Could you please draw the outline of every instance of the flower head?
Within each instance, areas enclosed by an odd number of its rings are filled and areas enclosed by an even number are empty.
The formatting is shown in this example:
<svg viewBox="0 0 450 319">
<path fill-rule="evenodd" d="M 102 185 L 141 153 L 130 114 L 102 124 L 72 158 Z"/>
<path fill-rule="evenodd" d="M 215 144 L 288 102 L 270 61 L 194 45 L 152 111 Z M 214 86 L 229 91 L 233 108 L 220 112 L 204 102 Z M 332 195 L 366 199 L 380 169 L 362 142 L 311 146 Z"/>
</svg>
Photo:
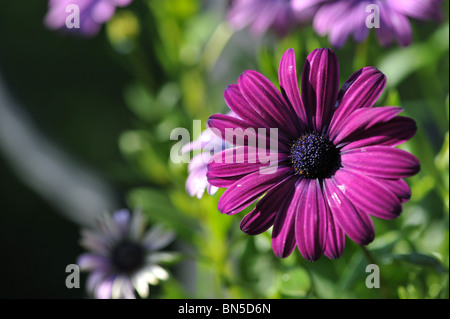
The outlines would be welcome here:
<svg viewBox="0 0 450 319">
<path fill-rule="evenodd" d="M 284 36 L 296 25 L 306 23 L 311 21 L 314 14 L 317 9 L 317 3 L 325 0 L 303 0 L 302 7 L 298 7 L 295 11 L 292 7 L 292 0 L 233 0 L 228 15 L 228 21 L 234 28 L 239 29 L 249 26 L 251 31 L 256 35 L 260 35 L 264 33 L 269 29 L 273 30 L 280 36 Z"/>
<path fill-rule="evenodd" d="M 128 5 L 134 0 L 49 0 L 49 10 L 45 18 L 45 23 L 48 28 L 57 30 L 58 29 L 65 29 L 68 31 L 73 31 L 86 36 L 92 36 L 98 33 L 101 27 L 101 25 L 111 19 L 114 14 L 116 7 L 123 7 Z M 79 28 L 75 27 L 71 29 L 67 28 L 67 20 L 71 14 L 75 14 L 79 13 Z M 77 8 L 75 13 L 73 8 Z"/>
<path fill-rule="evenodd" d="M 381 45 L 386 46 L 395 41 L 401 45 L 406 46 L 410 44 L 412 40 L 412 30 L 408 17 L 420 20 L 440 20 L 441 16 L 440 9 L 443 0 L 342 0 L 340 1 L 333 1 L 323 4 L 315 15 L 313 24 L 317 33 L 321 35 L 328 35 L 330 43 L 334 46 L 339 47 L 343 46 L 347 40 L 349 36 L 353 35 L 355 41 L 360 42 L 367 38 L 371 28 L 367 27 L 367 21 L 370 17 L 371 12 L 378 15 L 379 21 L 379 26 L 374 28 Z M 374 4 L 379 11 L 375 12 L 367 6 Z M 297 0 L 300 4 L 301 0 Z"/>
<path fill-rule="evenodd" d="M 224 214 L 235 214 L 240 212 L 262 196 L 253 210 L 242 219 L 240 226 L 245 233 L 255 235 L 264 232 L 272 226 L 272 245 L 274 253 L 279 257 L 288 257 L 297 246 L 306 260 L 316 260 L 323 254 L 332 259 L 337 258 L 343 253 L 346 235 L 358 244 L 367 245 L 374 239 L 375 231 L 371 216 L 386 219 L 397 218 L 402 210 L 402 203 L 408 200 L 411 195 L 409 187 L 403 179 L 417 173 L 421 165 L 412 154 L 394 147 L 408 140 L 415 134 L 416 126 L 412 119 L 398 115 L 403 109 L 396 107 L 372 107 L 384 89 L 386 77 L 374 67 L 365 67 L 352 74 L 339 91 L 339 66 L 335 53 L 329 49 L 316 49 L 309 54 L 303 68 L 300 94 L 297 77 L 294 52 L 289 48 L 282 57 L 279 68 L 279 81 L 281 92 L 266 78 L 256 71 L 248 70 L 239 77 L 238 84 L 232 84 L 225 91 L 225 102 L 241 119 L 220 115 L 212 115 L 207 124 L 225 136 L 225 129 L 232 129 L 236 134 L 230 141 L 237 146 L 215 155 L 208 167 L 208 181 L 214 186 L 228 188 L 220 198 L 217 208 Z M 240 136 L 250 129 L 255 133 L 260 128 L 278 128 L 277 148 L 250 144 L 251 139 Z M 248 154 L 244 159 L 249 159 L 251 155 L 270 152 L 275 154 L 277 165 L 275 172 L 265 161 L 236 161 L 238 152 Z"/>
<path fill-rule="evenodd" d="M 115 212 L 111 215 L 106 215 L 99 221 L 97 231 L 83 229 L 81 244 L 90 251 L 79 256 L 77 263 L 81 269 L 90 272 L 87 283 L 87 289 L 97 299 L 110 299 L 135 298 L 135 289 L 142 298 L 146 298 L 149 293 L 149 284 L 156 285 L 158 281 L 167 279 L 169 275 L 158 263 L 172 259 L 174 255 L 157 251 L 173 241 L 173 233 L 164 231 L 157 225 L 145 233 L 145 219 L 140 211 L 135 211 L 132 216 L 128 210 L 124 209 Z"/>
</svg>

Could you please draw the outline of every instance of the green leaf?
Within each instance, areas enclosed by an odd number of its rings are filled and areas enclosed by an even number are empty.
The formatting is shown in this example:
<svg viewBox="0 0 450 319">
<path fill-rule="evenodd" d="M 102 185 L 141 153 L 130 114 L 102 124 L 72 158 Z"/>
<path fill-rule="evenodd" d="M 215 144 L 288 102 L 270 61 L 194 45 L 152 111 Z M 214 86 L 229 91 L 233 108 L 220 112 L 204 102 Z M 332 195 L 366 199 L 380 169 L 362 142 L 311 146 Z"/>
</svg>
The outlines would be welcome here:
<svg viewBox="0 0 450 319">
<path fill-rule="evenodd" d="M 166 225 L 176 232 L 178 235 L 191 240 L 199 228 L 198 223 L 193 219 L 185 215 L 174 208 L 165 194 L 157 190 L 146 188 L 138 188 L 128 192 L 127 201 L 130 207 L 135 208 L 133 209 L 139 208 L 143 210 L 149 220 L 155 222 L 159 222 Z"/>
<path fill-rule="evenodd" d="M 281 285 L 280 289 L 281 293 L 288 296 L 297 297 L 305 297 L 308 293 L 311 288 L 311 279 L 307 271 L 302 268 L 298 267 L 290 270 L 282 274 L 281 279 Z"/>
<path fill-rule="evenodd" d="M 429 267 L 440 273 L 445 273 L 446 271 L 444 267 L 440 261 L 435 257 L 431 255 L 427 255 L 420 253 L 414 252 L 407 254 L 395 254 L 388 256 L 388 258 L 408 263 L 414 265 L 424 267 Z"/>
</svg>

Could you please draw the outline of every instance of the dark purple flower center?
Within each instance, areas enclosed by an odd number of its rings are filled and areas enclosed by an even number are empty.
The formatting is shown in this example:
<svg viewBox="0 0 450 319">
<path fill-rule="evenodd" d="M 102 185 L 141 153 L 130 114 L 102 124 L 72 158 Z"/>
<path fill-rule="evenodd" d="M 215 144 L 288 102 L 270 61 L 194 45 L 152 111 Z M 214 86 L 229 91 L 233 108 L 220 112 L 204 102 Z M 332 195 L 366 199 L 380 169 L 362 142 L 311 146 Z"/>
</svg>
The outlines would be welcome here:
<svg viewBox="0 0 450 319">
<path fill-rule="evenodd" d="M 120 242 L 112 249 L 111 254 L 111 259 L 112 263 L 119 272 L 125 273 L 129 273 L 134 271 L 140 268 L 144 264 L 145 258 L 145 251 L 143 246 L 137 243 L 127 240 L 125 240 Z"/>
<path fill-rule="evenodd" d="M 322 179 L 332 176 L 341 165 L 340 160 L 340 152 L 326 136 L 316 133 L 308 133 L 303 135 L 293 142 L 290 153 L 291 164 L 296 173 L 310 179 Z"/>
</svg>

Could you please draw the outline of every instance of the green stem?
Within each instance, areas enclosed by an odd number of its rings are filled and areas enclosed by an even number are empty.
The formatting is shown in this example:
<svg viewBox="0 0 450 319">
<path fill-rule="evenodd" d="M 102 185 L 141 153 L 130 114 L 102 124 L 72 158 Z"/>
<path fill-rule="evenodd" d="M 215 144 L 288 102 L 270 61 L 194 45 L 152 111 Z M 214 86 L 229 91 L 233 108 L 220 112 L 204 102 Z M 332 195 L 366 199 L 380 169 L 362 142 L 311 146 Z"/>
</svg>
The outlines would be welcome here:
<svg viewBox="0 0 450 319">
<path fill-rule="evenodd" d="M 233 30 L 231 30 L 226 22 L 221 22 L 217 27 L 211 36 L 208 42 L 205 47 L 202 58 L 202 63 L 207 71 L 211 71 L 216 64 L 220 56 L 233 34 Z"/>
</svg>

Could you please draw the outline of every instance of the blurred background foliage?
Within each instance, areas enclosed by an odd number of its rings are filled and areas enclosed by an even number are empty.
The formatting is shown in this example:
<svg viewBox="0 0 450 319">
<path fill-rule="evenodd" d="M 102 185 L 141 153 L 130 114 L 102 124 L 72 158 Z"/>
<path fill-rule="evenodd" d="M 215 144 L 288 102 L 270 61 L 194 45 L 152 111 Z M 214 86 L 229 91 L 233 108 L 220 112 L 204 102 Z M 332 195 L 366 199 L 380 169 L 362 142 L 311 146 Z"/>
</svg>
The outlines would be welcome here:
<svg viewBox="0 0 450 319">
<path fill-rule="evenodd" d="M 120 9 L 95 38 L 78 38 L 46 30 L 42 23 L 47 8 L 46 1 L 0 2 L 0 74 L 7 88 L 43 134 L 78 163 L 82 164 L 109 185 L 117 201 L 103 209 L 111 211 L 123 207 L 142 208 L 151 222 L 162 222 L 177 232 L 177 242 L 170 248 L 183 251 L 185 258 L 171 269 L 173 277 L 151 292 L 151 298 L 448 298 L 449 227 L 449 41 L 448 2 L 445 2 L 445 20 L 441 24 L 413 22 L 414 40 L 410 47 L 380 47 L 373 35 L 364 43 L 356 44 L 350 41 L 341 49 L 335 51 L 340 61 L 341 85 L 356 69 L 370 65 L 378 67 L 387 77 L 387 86 L 377 105 L 403 106 L 404 114 L 417 120 L 418 131 L 415 137 L 401 147 L 415 154 L 421 161 L 422 171 L 408 181 L 412 189 L 412 199 L 404 205 L 404 213 L 395 221 L 374 220 L 377 236 L 366 252 L 347 238 L 345 253 L 334 262 L 324 257 L 313 263 L 304 261 L 297 250 L 287 259 L 277 259 L 271 250 L 270 231 L 258 236 L 247 236 L 239 230 L 239 221 L 250 208 L 236 216 L 221 215 L 216 208 L 222 190 L 213 196 L 205 194 L 201 200 L 189 197 L 185 190 L 187 165 L 171 163 L 169 154 L 174 142 L 168 139 L 173 128 L 183 127 L 192 132 L 192 121 L 199 118 L 204 125 L 211 114 L 227 112 L 222 91 L 246 69 L 258 70 L 277 84 L 278 62 L 286 49 L 295 48 L 299 75 L 305 58 L 312 49 L 330 46 L 326 38 L 317 37 L 310 26 L 297 30 L 281 40 L 271 33 L 257 39 L 246 30 L 232 32 L 225 20 L 227 1 L 173 0 L 135 0 L 129 7 Z M 78 243 L 80 221 L 61 214 L 61 210 L 39 196 L 39 190 L 29 186 L 12 168 L 13 164 L 0 156 L 0 176 L 2 211 L 0 215 L 0 247 L 2 251 L 0 298 L 77 298 L 86 296 L 84 289 L 66 289 L 65 284 L 65 266 L 74 262 L 81 249 Z M 371 263 L 380 265 L 381 289 L 367 289 L 365 267 Z"/>
</svg>

